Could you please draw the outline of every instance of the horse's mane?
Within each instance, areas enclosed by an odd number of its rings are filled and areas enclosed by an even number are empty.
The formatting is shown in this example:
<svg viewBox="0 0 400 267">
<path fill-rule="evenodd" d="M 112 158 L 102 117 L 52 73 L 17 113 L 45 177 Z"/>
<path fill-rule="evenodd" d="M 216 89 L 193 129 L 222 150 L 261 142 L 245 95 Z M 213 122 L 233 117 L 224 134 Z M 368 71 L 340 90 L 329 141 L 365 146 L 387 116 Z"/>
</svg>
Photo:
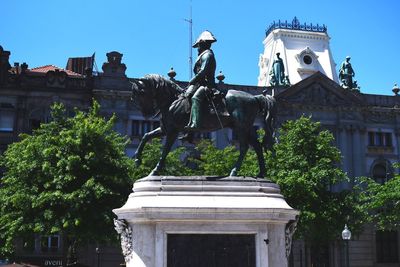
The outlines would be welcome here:
<svg viewBox="0 0 400 267">
<path fill-rule="evenodd" d="M 158 93 L 163 93 L 165 95 L 167 94 L 172 96 L 172 95 L 176 96 L 184 92 L 184 88 L 183 90 L 179 85 L 174 82 L 170 80 L 165 78 L 162 76 L 158 74 L 148 74 L 144 76 L 144 78 L 148 83 L 148 88 L 152 88 L 156 91 L 158 91 L 162 90 L 164 92 L 160 92 Z"/>
</svg>

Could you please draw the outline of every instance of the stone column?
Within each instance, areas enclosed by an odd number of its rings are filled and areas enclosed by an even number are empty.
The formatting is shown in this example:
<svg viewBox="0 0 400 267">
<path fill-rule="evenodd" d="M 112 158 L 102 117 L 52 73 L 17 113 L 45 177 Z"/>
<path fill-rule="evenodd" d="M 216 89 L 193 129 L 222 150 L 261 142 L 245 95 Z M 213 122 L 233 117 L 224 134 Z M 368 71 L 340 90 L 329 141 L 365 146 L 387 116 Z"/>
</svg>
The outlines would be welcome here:
<svg viewBox="0 0 400 267">
<path fill-rule="evenodd" d="M 347 172 L 348 172 L 349 168 L 348 162 L 349 164 L 348 146 L 347 131 L 345 126 L 343 124 L 339 129 L 340 135 L 339 140 L 340 144 L 340 148 L 342 156 L 342 166 L 344 171 Z"/>
<path fill-rule="evenodd" d="M 361 126 L 359 130 L 360 146 L 359 152 L 360 166 L 360 174 L 359 172 L 358 176 L 365 176 L 367 175 L 366 168 L 366 155 L 367 143 L 366 132 L 367 134 L 366 128 L 365 126 Z"/>
<path fill-rule="evenodd" d="M 361 174 L 361 144 L 360 127 L 356 126 L 352 128 L 352 167 L 353 171 L 352 172 L 352 183 L 354 183 L 354 177 L 360 176 Z"/>
</svg>

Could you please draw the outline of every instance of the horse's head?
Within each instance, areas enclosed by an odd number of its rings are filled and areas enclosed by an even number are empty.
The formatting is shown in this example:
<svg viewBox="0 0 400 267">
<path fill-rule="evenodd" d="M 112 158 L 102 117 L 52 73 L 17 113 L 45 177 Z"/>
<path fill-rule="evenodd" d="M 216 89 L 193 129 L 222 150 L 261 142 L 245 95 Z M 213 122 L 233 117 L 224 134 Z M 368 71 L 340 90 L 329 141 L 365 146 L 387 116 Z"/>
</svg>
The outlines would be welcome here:
<svg viewBox="0 0 400 267">
<path fill-rule="evenodd" d="M 158 109 L 157 106 L 156 100 L 151 86 L 146 78 L 140 78 L 142 79 L 133 80 L 131 81 L 132 87 L 132 94 L 131 98 L 134 102 L 139 108 L 144 116 L 147 117 L 155 115 Z"/>
<path fill-rule="evenodd" d="M 136 79 L 131 81 L 132 87 L 132 99 L 139 107 L 142 113 L 146 117 L 153 116 L 165 107 L 169 107 L 173 100 L 177 98 L 178 94 L 182 93 L 183 91 L 179 86 L 171 81 L 166 79 L 159 75 L 155 74 L 151 74 L 144 77 L 145 78 Z"/>
</svg>

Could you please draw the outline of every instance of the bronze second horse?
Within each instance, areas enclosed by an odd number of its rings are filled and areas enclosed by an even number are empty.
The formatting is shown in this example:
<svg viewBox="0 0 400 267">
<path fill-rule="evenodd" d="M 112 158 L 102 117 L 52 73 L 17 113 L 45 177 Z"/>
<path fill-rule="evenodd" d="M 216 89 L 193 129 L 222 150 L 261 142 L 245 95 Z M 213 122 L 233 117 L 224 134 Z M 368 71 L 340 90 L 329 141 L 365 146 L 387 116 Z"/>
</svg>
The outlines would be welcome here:
<svg viewBox="0 0 400 267">
<path fill-rule="evenodd" d="M 226 106 L 229 116 L 220 116 L 221 124 L 218 120 L 217 116 L 205 110 L 203 114 L 202 131 L 212 131 L 220 129 L 222 122 L 223 127 L 227 127 L 231 128 L 236 132 L 238 137 L 240 154 L 238 159 L 230 173 L 230 176 L 236 176 L 241 166 L 250 144 L 254 149 L 257 155 L 259 167 L 259 172 L 257 177 L 264 177 L 265 173 L 265 163 L 262 151 L 262 145 L 266 149 L 272 148 L 273 142 L 273 124 L 276 114 L 276 103 L 274 97 L 267 95 L 252 95 L 242 91 L 232 90 L 228 90 L 226 97 Z M 154 116 L 159 112 L 161 116 L 161 120 L 160 127 L 152 131 L 145 134 L 140 142 L 134 157 L 136 164 L 140 164 L 143 149 L 146 143 L 153 138 L 165 136 L 166 138 L 160 159 L 158 163 L 149 175 L 158 175 L 164 167 L 166 157 L 180 132 L 184 132 L 184 128 L 188 123 L 190 116 L 190 110 L 184 105 L 188 105 L 188 101 L 179 97 L 184 90 L 171 80 L 166 79 L 159 75 L 152 74 L 138 80 L 132 80 L 132 98 L 139 107 L 142 113 L 145 117 Z M 263 115 L 265 135 L 262 144 L 258 141 L 252 126 L 258 114 Z"/>
</svg>

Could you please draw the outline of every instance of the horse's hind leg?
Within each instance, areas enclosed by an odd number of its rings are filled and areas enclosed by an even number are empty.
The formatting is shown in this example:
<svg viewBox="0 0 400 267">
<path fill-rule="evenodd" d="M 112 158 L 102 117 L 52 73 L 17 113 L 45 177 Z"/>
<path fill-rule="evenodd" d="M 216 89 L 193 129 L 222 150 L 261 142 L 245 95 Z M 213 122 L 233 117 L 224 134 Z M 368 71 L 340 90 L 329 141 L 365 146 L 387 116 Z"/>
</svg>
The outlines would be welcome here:
<svg viewBox="0 0 400 267">
<path fill-rule="evenodd" d="M 266 169 L 265 166 L 265 162 L 262 147 L 260 143 L 257 138 L 255 131 L 254 131 L 252 132 L 251 132 L 249 137 L 249 141 L 253 148 L 256 153 L 258 161 L 259 167 L 259 172 L 257 176 L 257 177 L 264 178 Z"/>
<path fill-rule="evenodd" d="M 248 140 L 248 130 L 246 130 L 242 128 L 236 128 L 237 131 L 239 139 L 239 150 L 240 152 L 239 157 L 233 168 L 230 173 L 230 176 L 237 176 L 237 174 L 239 171 L 243 162 L 245 156 L 247 152 L 249 147 Z"/>
<path fill-rule="evenodd" d="M 175 141 L 178 135 L 178 132 L 176 132 L 168 131 L 166 138 L 165 144 L 163 148 L 161 156 L 159 161 L 155 168 L 153 169 L 149 175 L 150 176 L 154 176 L 159 175 L 160 171 L 164 169 L 165 163 L 166 158 L 171 149 L 171 148 Z"/>
<path fill-rule="evenodd" d="M 159 127 L 155 129 L 154 130 L 147 133 L 143 136 L 133 157 L 135 159 L 135 163 L 137 166 L 141 164 L 141 162 L 142 152 L 144 148 L 146 143 L 150 140 L 154 138 L 163 136 L 164 134 L 161 128 L 162 127 Z"/>
</svg>

